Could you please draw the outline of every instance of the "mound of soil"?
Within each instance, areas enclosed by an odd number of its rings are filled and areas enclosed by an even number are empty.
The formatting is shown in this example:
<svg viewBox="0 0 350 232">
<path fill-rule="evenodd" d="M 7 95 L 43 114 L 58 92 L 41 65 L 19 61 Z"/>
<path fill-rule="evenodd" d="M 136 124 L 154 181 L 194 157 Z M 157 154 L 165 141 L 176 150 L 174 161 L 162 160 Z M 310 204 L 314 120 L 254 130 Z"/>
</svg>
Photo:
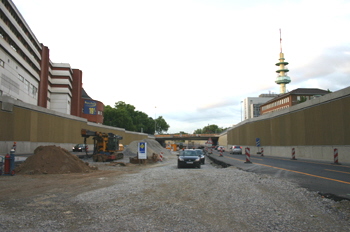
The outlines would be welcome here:
<svg viewBox="0 0 350 232">
<path fill-rule="evenodd" d="M 83 173 L 90 172 L 98 168 L 89 166 L 89 164 L 82 161 L 76 156 L 71 154 L 65 149 L 52 145 L 54 146 L 40 146 L 36 148 L 33 155 L 27 158 L 25 162 L 15 169 L 16 174 L 53 174 L 76 173 Z"/>
</svg>

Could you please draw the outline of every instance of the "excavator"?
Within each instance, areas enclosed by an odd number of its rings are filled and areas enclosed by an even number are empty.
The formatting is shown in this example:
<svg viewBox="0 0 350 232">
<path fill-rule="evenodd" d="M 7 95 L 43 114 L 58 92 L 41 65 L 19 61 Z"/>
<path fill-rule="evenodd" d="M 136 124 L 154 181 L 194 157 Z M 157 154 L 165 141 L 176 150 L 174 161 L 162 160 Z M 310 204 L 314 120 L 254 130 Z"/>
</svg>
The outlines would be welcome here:
<svg viewBox="0 0 350 232">
<path fill-rule="evenodd" d="M 82 129 L 81 132 L 81 136 L 84 137 L 84 143 L 86 146 L 86 139 L 90 137 L 90 135 L 93 139 L 94 143 L 94 148 L 92 156 L 94 162 L 102 162 L 111 161 L 124 158 L 123 157 L 123 152 L 122 154 L 123 146 L 118 142 L 124 138 L 121 136 L 116 135 L 112 133 L 106 133 L 94 131 L 91 131 L 86 129 Z M 86 152 L 86 156 L 88 156 L 87 151 Z"/>
</svg>

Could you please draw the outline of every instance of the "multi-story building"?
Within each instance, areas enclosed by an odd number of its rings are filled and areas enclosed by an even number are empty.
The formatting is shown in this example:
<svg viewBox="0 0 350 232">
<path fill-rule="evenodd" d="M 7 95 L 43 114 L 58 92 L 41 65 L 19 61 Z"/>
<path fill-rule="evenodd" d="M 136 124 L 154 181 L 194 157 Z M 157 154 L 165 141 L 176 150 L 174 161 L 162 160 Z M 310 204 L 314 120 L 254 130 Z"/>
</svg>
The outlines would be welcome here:
<svg viewBox="0 0 350 232">
<path fill-rule="evenodd" d="M 102 113 L 104 106 L 101 102 L 90 99 L 87 102 L 82 96 L 83 92 L 82 85 L 82 71 L 78 69 L 72 69 L 68 63 L 55 63 L 50 60 L 49 52 L 49 48 L 39 42 L 14 4 L 11 0 L 2 0 L 0 3 L 0 96 L 6 95 L 21 101 L 63 113 L 86 118 L 90 121 L 100 123 L 104 122 Z"/>
<path fill-rule="evenodd" d="M 260 114 L 260 105 L 272 99 L 277 96 L 279 95 L 270 93 L 268 94 L 260 94 L 259 97 L 249 97 L 244 99 L 242 103 L 243 103 L 243 120 L 246 120 L 251 118 L 258 117 Z"/>
<path fill-rule="evenodd" d="M 261 115 L 272 112 L 284 109 L 300 103 L 326 94 L 330 92 L 325 90 L 314 88 L 299 88 L 294 90 L 293 91 L 278 95 L 278 96 L 266 102 L 260 106 L 260 109 Z"/>
</svg>

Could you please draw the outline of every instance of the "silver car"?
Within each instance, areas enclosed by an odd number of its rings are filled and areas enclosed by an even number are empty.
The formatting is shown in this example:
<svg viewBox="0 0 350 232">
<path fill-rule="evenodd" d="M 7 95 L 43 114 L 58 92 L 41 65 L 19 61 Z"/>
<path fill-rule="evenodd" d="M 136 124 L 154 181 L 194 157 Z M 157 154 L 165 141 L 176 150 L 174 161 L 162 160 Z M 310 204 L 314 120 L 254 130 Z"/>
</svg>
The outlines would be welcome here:
<svg viewBox="0 0 350 232">
<path fill-rule="evenodd" d="M 230 149 L 232 149 L 230 153 L 233 154 L 242 154 L 242 147 L 240 146 L 232 146 L 232 148 Z"/>
</svg>

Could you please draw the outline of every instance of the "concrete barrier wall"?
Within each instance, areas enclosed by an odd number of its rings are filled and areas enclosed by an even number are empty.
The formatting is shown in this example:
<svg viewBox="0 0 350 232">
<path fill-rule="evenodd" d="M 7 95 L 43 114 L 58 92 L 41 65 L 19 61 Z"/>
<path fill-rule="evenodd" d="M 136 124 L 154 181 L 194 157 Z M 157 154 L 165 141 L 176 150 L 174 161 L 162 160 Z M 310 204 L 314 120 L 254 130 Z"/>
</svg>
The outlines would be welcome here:
<svg viewBox="0 0 350 232">
<path fill-rule="evenodd" d="M 9 152 L 14 142 L 17 143 L 16 154 L 25 153 L 32 153 L 36 147 L 43 145 L 57 145 L 70 151 L 75 144 L 82 143 L 84 140 L 81 136 L 81 129 L 86 129 L 108 133 L 110 132 L 118 135 L 123 136 L 122 144 L 127 145 L 134 141 L 149 138 L 148 134 L 126 131 L 125 129 L 106 126 L 99 124 L 87 122 L 87 119 L 64 114 L 18 101 L 3 95 L 0 99 L 0 131 L 0 156 Z M 88 138 L 87 143 L 92 150 L 93 139 L 92 138 Z"/>
<path fill-rule="evenodd" d="M 292 159 L 292 148 L 296 149 L 295 150 L 295 157 L 296 159 L 300 158 L 304 159 L 315 160 L 327 161 L 330 163 L 334 163 L 334 149 L 336 148 L 338 151 L 338 159 L 339 163 L 350 163 L 350 158 L 349 154 L 350 150 L 350 146 L 308 146 L 263 146 L 259 148 L 255 146 L 251 146 L 243 145 L 242 147 L 243 155 L 245 152 L 245 148 L 249 146 L 250 154 L 256 154 L 260 155 L 261 149 L 262 147 L 264 151 L 264 156 L 271 156 L 282 157 Z M 231 147 L 232 145 L 227 146 Z"/>
<path fill-rule="evenodd" d="M 350 88 L 348 88 L 314 99 L 305 102 L 289 108 L 244 121 L 227 131 L 227 139 L 228 147 L 235 145 L 241 145 L 245 147 L 250 147 L 252 154 L 256 154 L 257 150 L 256 143 L 256 138 L 260 138 L 261 145 L 264 149 L 265 155 L 291 157 L 291 150 L 294 146 L 297 156 L 308 159 L 334 161 L 333 151 L 336 147 L 338 150 L 338 156 L 339 162 L 350 162 Z"/>
</svg>

